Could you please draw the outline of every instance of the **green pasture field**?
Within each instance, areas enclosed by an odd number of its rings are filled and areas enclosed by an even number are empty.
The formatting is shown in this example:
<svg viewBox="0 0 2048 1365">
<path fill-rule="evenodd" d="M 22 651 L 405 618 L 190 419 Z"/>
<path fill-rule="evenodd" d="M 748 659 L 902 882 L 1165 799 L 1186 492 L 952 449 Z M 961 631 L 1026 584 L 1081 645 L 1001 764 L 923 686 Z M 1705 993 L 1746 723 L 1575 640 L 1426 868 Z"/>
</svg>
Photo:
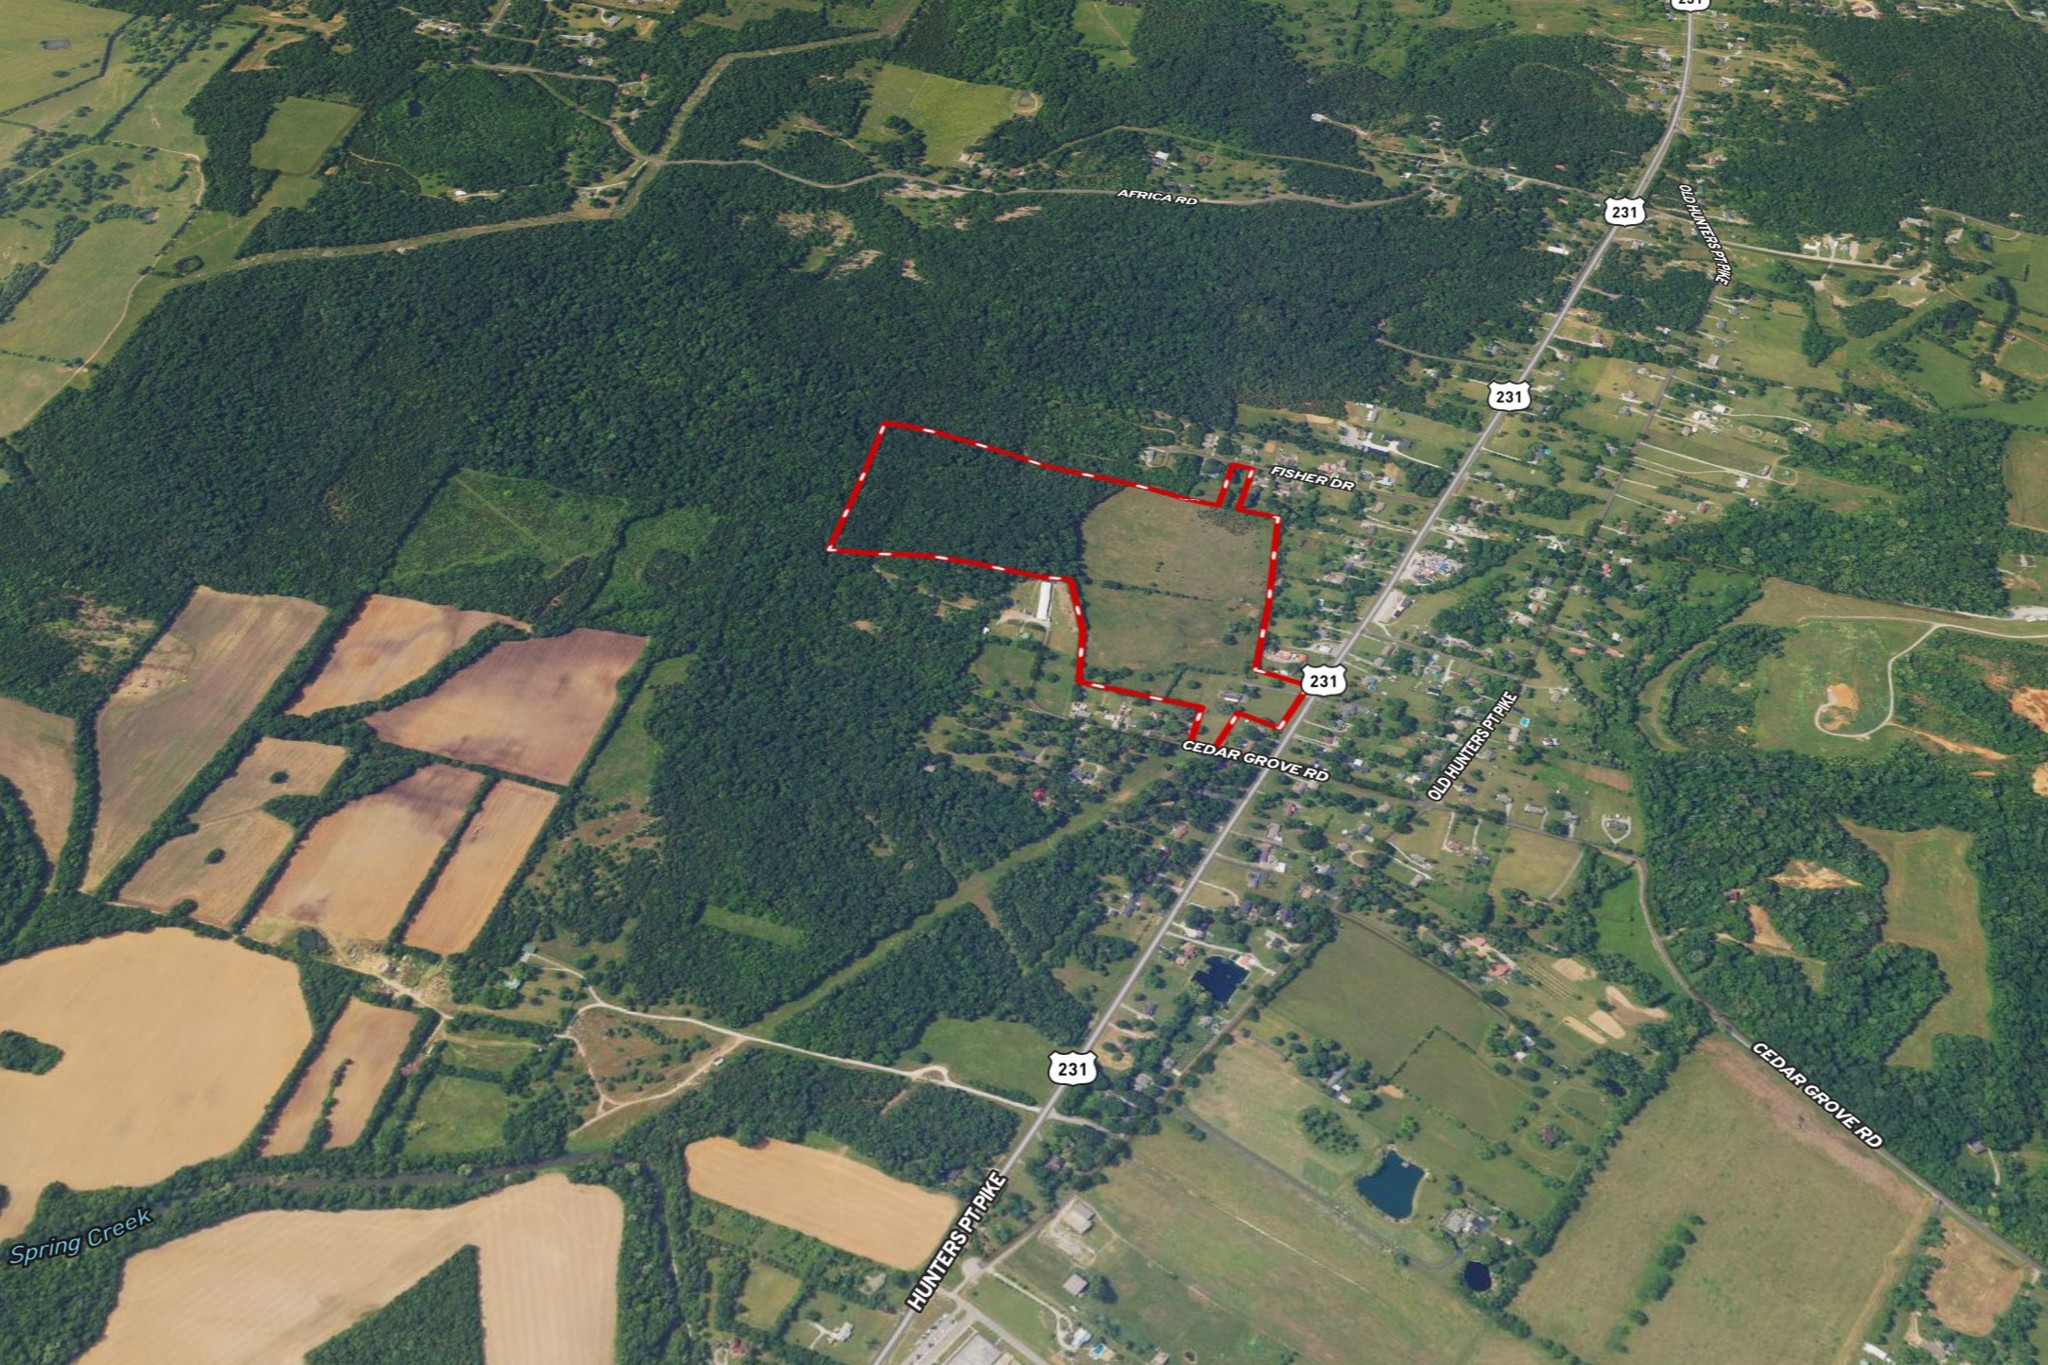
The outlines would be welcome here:
<svg viewBox="0 0 2048 1365">
<path fill-rule="evenodd" d="M 774 1323 L 784 1310 L 803 1292 L 803 1281 L 798 1277 L 771 1265 L 761 1262 L 750 1262 L 745 1283 L 740 1296 L 739 1309 L 741 1318 L 754 1326 L 761 1327 Z"/>
<path fill-rule="evenodd" d="M 1799 627 L 1784 643 L 1781 653 L 1762 662 L 1756 673 L 1757 696 L 1755 738 L 1757 745 L 1819 755 L 1842 755 L 1855 752 L 1868 742 L 1830 735 L 1817 727 L 1813 719 L 1831 685 L 1846 684 L 1855 690 L 1857 705 L 1842 728 L 1846 735 L 1866 731 L 1884 721 L 1890 699 L 1889 660 L 1925 634 L 1925 626 L 1911 621 L 1816 620 Z"/>
<path fill-rule="evenodd" d="M 688 657 L 664 660 L 652 667 L 621 722 L 616 726 L 588 773 L 584 787 L 586 794 L 601 804 L 624 802 L 637 806 L 644 805 L 649 796 L 659 757 L 659 746 L 647 729 L 647 720 L 657 698 L 657 688 L 683 681 L 693 661 Z"/>
<path fill-rule="evenodd" d="M 1472 1046 L 1480 1044 L 1497 1016 L 1462 985 L 1372 931 L 1348 923 L 1341 926 L 1337 938 L 1322 949 L 1311 966 L 1278 996 L 1259 1026 L 1263 1034 L 1294 1028 L 1306 1036 L 1329 1037 L 1341 1043 L 1357 1058 L 1368 1059 L 1380 1070 L 1391 1070 L 1417 1046 L 1431 1026 L 1438 1027 Z"/>
<path fill-rule="evenodd" d="M 131 19 L 127 14 L 61 0 L 10 0 L 0 8 L 0 111 L 12 111 L 98 73 L 107 36 Z M 53 51 L 42 50 L 44 40 L 70 40 L 70 47 Z"/>
<path fill-rule="evenodd" d="M 250 148 L 249 159 L 253 166 L 294 174 L 311 174 L 328 151 L 346 134 L 363 112 L 355 106 L 323 100 L 294 97 L 286 97 L 273 112 L 260 139 Z"/>
<path fill-rule="evenodd" d="M 1662 981 L 1671 982 L 1671 978 L 1655 950 L 1649 927 L 1644 922 L 1639 902 L 1636 877 L 1632 872 L 1628 879 L 1609 889 L 1595 906 L 1594 910 L 1599 950 L 1619 954 Z"/>
<path fill-rule="evenodd" d="M 1785 385 L 1837 388 L 1845 352 L 1839 349 L 1818 367 L 1807 365 L 1800 341 L 1806 325 L 1806 313 L 1796 304 L 1786 300 L 1758 299 L 1741 306 L 1728 323 L 1728 332 L 1715 334 L 1723 370 L 1731 370 L 1751 378 L 1769 379 Z"/>
<path fill-rule="evenodd" d="M 892 137 L 883 125 L 886 118 L 898 115 L 915 125 L 926 137 L 928 162 L 941 167 L 957 165 L 965 150 L 1010 116 L 1036 108 L 1035 98 L 1006 87 L 972 84 L 890 63 L 882 66 L 875 78 L 870 103 L 858 137 L 872 144 Z"/>
<path fill-rule="evenodd" d="M 534 1051 L 534 1044 L 527 1040 L 492 1034 L 465 1034 L 448 1031 L 441 1034 L 441 1046 L 448 1061 L 461 1065 L 506 1075 Z"/>
<path fill-rule="evenodd" d="M 1394 1076 L 1394 1083 L 1485 1137 L 1501 1140 L 1510 1134 L 1512 1121 L 1529 1097 L 1518 1085 L 1492 1072 L 1488 1065 L 1447 1037 L 1434 1036 L 1416 1051 Z"/>
<path fill-rule="evenodd" d="M 1397 1266 L 1377 1245 L 1333 1218 L 1281 1176 L 1237 1157 L 1224 1142 L 1197 1142 L 1171 1123 L 1165 1133 L 1136 1139 L 1133 1154 L 1088 1196 L 1115 1237 L 1090 1237 L 1099 1248 L 1095 1267 L 1119 1289 L 1117 1315 L 1127 1331 L 1180 1358 L 1188 1350 L 1199 1360 L 1251 1365 L 1288 1359 L 1289 1349 L 1316 1361 L 1398 1360 L 1408 1365 L 1471 1360 L 1474 1350 L 1492 1344 L 1495 1332 L 1465 1303 L 1444 1272 Z M 1500 1365 L 1538 1360 L 1531 1347 L 1486 1357 Z M 1037 1276 L 1067 1273 L 1062 1258 L 1047 1270 L 1028 1263 Z"/>
<path fill-rule="evenodd" d="M 1198 1118 L 1217 1128 L 1267 1162 L 1329 1198 L 1349 1198 L 1346 1181 L 1377 1164 L 1385 1136 L 1295 1072 L 1291 1066 L 1268 1049 L 1261 1041 L 1240 1040 L 1221 1050 L 1217 1066 L 1190 1095 L 1189 1107 Z M 1354 1119 L 1353 1130 L 1361 1142 L 1355 1154 L 1338 1154 L 1315 1146 L 1303 1135 L 1298 1120 L 1301 1111 L 1320 1106 Z"/>
<path fill-rule="evenodd" d="M 1848 830 L 1878 853 L 1887 866 L 1885 938 L 1935 952 L 1949 989 L 1888 1060 L 1898 1065 L 1932 1066 L 1932 1037 L 1941 1033 L 1991 1037 L 1988 1013 L 1991 1002 L 1986 939 L 1979 913 L 1979 887 L 1967 861 L 1971 835 L 1944 827 L 1901 833 L 1850 825 Z"/>
<path fill-rule="evenodd" d="M 1840 1359 L 1920 1222 L 1927 1203 L 1845 1134 L 1814 1120 L 1805 1102 L 1746 1053 L 1724 1040 L 1711 1039 L 1682 1063 L 1669 1088 L 1632 1123 L 1578 1210 L 1517 1300 L 1516 1308 L 1540 1334 L 1557 1339 L 1588 1360 L 1610 1359 L 1601 1349 L 1610 1329 L 1634 1306 L 1634 1286 L 1673 1225 L 1692 1212 L 1705 1219 L 1666 1299 L 1647 1307 L 1649 1321 L 1627 1339 L 1631 1358 L 1656 1361 L 1752 1359 L 1758 1356 L 1758 1323 L 1770 1323 L 1768 1358 L 1791 1365 L 1826 1365 Z"/>
<path fill-rule="evenodd" d="M 1582 855 L 1581 847 L 1573 843 L 1525 830 L 1515 830 L 1511 836 L 1508 852 L 1495 863 L 1493 882 L 1494 887 L 1521 890 L 1536 900 L 1557 899 L 1569 887 Z"/>
<path fill-rule="evenodd" d="M 169 157 L 154 154 L 154 160 L 138 163 L 126 174 L 129 182 L 113 192 L 113 202 L 157 210 L 154 223 L 127 217 L 94 223 L 76 239 L 0 328 L 0 348 L 15 354 L 65 362 L 102 359 L 143 277 L 138 273 L 176 233 L 201 192 L 199 177 Z M 92 148 L 93 158 L 105 171 L 118 158 L 104 148 Z"/>
<path fill-rule="evenodd" d="M 669 596 L 668 581 L 687 569 L 688 562 L 703 549 L 717 521 L 707 509 L 682 506 L 629 524 L 608 579 L 591 608 L 593 616 L 612 628 L 633 630 L 635 615 L 651 617 L 650 610 Z"/>
<path fill-rule="evenodd" d="M 1042 1098 L 1051 1091 L 1047 1060 L 1053 1044 L 1028 1025 L 991 1019 L 966 1021 L 940 1017 L 928 1027 L 914 1052 L 897 1063 L 902 1066 L 922 1065 L 915 1053 L 928 1054 L 930 1060 L 944 1065 L 953 1079 L 969 1084 L 998 1087 Z"/>
<path fill-rule="evenodd" d="M 1107 0 L 1078 0 L 1073 14 L 1075 26 L 1081 35 L 1083 48 L 1095 55 L 1098 68 L 1128 67 L 1136 64 L 1130 49 L 1131 38 L 1143 13 L 1141 6 L 1111 3 Z"/>
<path fill-rule="evenodd" d="M 695 22 L 722 28 L 739 29 L 750 23 L 771 18 L 780 10 L 815 13 L 821 9 L 820 0 L 725 0 L 716 11 L 709 11 L 695 16 Z"/>
<path fill-rule="evenodd" d="M 1120 683 L 1191 700 L 1215 700 L 1250 674 L 1256 644 L 1257 616 L 1242 601 L 1190 600 L 1164 594 L 1113 589 L 1096 582 L 1083 588 L 1083 608 L 1088 618 L 1089 674 L 1092 679 L 1109 670 L 1130 670 L 1135 676 Z M 1187 668 L 1211 675 L 1211 682 L 1202 689 L 1174 688 L 1174 678 Z M 1235 630 L 1237 643 L 1226 643 L 1225 636 Z M 1263 601 L 1264 578 L 1259 578 L 1258 589 Z"/>
<path fill-rule="evenodd" d="M 512 1109 L 512 1100 L 495 1084 L 467 1077 L 437 1076 L 425 1087 L 410 1123 L 404 1149 L 411 1155 L 453 1155 L 491 1150 L 501 1145 L 503 1121 Z"/>
<path fill-rule="evenodd" d="M 242 25 L 224 25 L 170 68 L 123 116 L 110 134 L 111 140 L 155 147 L 190 157 L 202 156 L 206 149 L 204 139 L 197 133 L 184 109 L 202 86 L 240 49 L 250 31 Z"/>
<path fill-rule="evenodd" d="M 1417 1191 L 1415 1210 L 1409 1221 L 1411 1227 L 1431 1224 L 1452 1203 L 1447 1178 L 1457 1176 L 1469 1195 L 1497 1204 L 1524 1219 L 1538 1218 L 1555 1204 L 1557 1196 L 1536 1173 L 1508 1158 L 1481 1160 L 1475 1151 L 1483 1139 L 1427 1106 L 1419 1097 L 1386 1099 L 1373 1112 L 1373 1122 L 1391 1131 L 1409 1117 L 1418 1124 L 1414 1135 L 1392 1144 L 1406 1160 L 1423 1167 L 1429 1174 Z M 1382 1217 L 1361 1200 L 1368 1217 Z"/>
<path fill-rule="evenodd" d="M 573 493 L 539 481 L 464 470 L 455 473 L 436 495 L 423 517 L 399 548 L 393 577 L 402 579 L 521 556 L 532 556 L 551 574 L 580 556 L 598 554 L 608 547 L 630 507 L 625 499 Z"/>
<path fill-rule="evenodd" d="M 805 937 L 802 930 L 761 917 L 719 906 L 708 906 L 702 911 L 701 922 L 721 930 L 781 946 L 792 947 L 800 945 Z"/>
</svg>

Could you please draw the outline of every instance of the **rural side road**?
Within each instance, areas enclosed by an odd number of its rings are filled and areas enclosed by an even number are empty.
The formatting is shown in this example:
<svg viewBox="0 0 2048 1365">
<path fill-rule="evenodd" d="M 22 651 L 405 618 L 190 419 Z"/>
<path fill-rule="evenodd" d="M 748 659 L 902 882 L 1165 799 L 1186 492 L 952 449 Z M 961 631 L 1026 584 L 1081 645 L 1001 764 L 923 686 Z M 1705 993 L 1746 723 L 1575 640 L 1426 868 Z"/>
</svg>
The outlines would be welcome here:
<svg viewBox="0 0 2048 1365">
<path fill-rule="evenodd" d="M 1160 945 L 1187 906 L 1225 842 L 1260 793 L 1270 769 L 1261 767 L 1185 882 L 1184 887 L 1140 952 L 1123 984 L 1101 1012 L 1086 1039 L 1087 1050 L 1096 1048 L 1148 968 Z M 1347 659 L 1414 564 L 1444 511 L 1459 497 L 1470 470 L 1504 420 L 1505 413 L 1495 412 L 1460 462 L 1455 473 L 1335 658 Z M 1609 226 L 1602 234 L 1519 371 L 1517 379 L 1526 382 L 1541 365 L 1562 324 L 1601 263 L 1618 230 Z M 1684 60 L 1680 80 L 1664 134 L 1657 143 L 1636 185 L 1636 197 L 1646 197 L 1679 130 L 1692 75 L 1694 48 L 1694 19 L 1685 16 Z M 1068 1087 L 1061 1085 L 1041 1107 L 996 1169 L 1008 1176 L 1040 1134 Z M 1277 737 L 1269 754 L 1280 757 L 1319 701 L 1309 695 Z M 920 1318 L 906 1311 L 899 1314 L 896 1328 L 875 1358 L 875 1365 L 884 1365 Z"/>
</svg>

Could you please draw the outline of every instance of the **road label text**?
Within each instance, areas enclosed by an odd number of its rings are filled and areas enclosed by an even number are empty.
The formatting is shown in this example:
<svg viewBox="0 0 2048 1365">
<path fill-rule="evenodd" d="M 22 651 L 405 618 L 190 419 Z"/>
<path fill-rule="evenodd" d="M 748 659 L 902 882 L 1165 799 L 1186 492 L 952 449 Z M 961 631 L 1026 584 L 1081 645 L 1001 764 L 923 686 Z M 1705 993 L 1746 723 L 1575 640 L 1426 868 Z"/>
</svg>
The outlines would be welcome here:
<svg viewBox="0 0 2048 1365">
<path fill-rule="evenodd" d="M 1465 770 L 1476 758 L 1500 723 L 1519 702 L 1519 692 L 1511 690 L 1503 693 L 1486 715 L 1480 718 L 1457 752 L 1428 790 L 1429 800 L 1441 802 Z"/>
<path fill-rule="evenodd" d="M 1312 765 L 1299 764 L 1233 748 L 1223 748 L 1203 742 L 1188 740 L 1181 744 L 1183 751 L 1212 756 L 1268 768 L 1286 775 L 1319 782 L 1328 780 L 1330 773 Z"/>
<path fill-rule="evenodd" d="M 1276 478 L 1291 480 L 1319 486 L 1326 486 L 1339 491 L 1356 489 L 1355 481 L 1281 465 L 1271 466 L 1271 475 Z"/>
<path fill-rule="evenodd" d="M 1792 1063 L 1765 1043 L 1759 1042 L 1752 1046 L 1752 1052 L 1767 1062 L 1787 1080 L 1867 1146 L 1874 1149 L 1884 1146 L 1884 1139 L 1839 1101 L 1832 1098 Z"/>
<path fill-rule="evenodd" d="M 907 1298 L 904 1305 L 913 1312 L 922 1312 L 969 1241 L 978 1224 L 997 1200 L 1008 1179 L 1001 1171 L 991 1169 Z"/>
<path fill-rule="evenodd" d="M 1729 283 L 1732 277 L 1732 266 L 1729 258 L 1698 202 L 1693 187 L 1683 183 L 1679 187 L 1682 200 L 1704 244 L 1717 262 L 1713 284 L 1722 285 Z"/>
</svg>

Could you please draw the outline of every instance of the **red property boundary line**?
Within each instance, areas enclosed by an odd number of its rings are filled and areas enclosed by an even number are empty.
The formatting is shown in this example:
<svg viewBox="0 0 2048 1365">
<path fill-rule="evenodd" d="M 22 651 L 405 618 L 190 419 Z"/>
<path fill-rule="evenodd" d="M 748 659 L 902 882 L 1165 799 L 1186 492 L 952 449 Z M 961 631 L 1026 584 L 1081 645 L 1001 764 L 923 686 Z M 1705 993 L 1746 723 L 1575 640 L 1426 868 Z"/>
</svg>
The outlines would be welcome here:
<svg viewBox="0 0 2048 1365">
<path fill-rule="evenodd" d="M 1072 577 L 1043 574 L 963 557 L 915 551 L 866 549 L 841 546 L 839 541 L 889 431 L 899 430 L 936 437 L 1040 468 L 1143 491 L 1202 507 L 1229 510 L 1265 519 L 1272 524 L 1267 583 L 1252 672 L 1299 689 L 1301 680 L 1263 667 L 1276 584 L 1281 522 L 1279 515 L 1243 506 L 1252 489 L 1254 465 L 1230 463 L 1214 500 L 1202 500 L 1144 484 L 1046 462 L 954 434 L 914 424 L 889 421 L 880 426 L 826 545 L 826 552 L 865 557 L 918 559 L 966 565 L 1040 581 L 1062 583 L 1068 591 L 1078 630 L 1075 681 L 1079 686 L 1188 709 L 1194 712 L 1187 738 L 1198 741 L 1207 708 L 1201 703 L 1116 686 L 1086 677 L 1087 627 L 1078 584 Z M 1278 732 L 1292 719 L 1304 699 L 1299 690 L 1279 720 L 1268 720 L 1237 708 L 1216 739 L 1221 744 L 1240 719 Z M 1230 490 L 1241 470 L 1244 476 L 1234 505 L 1230 500 Z"/>
</svg>

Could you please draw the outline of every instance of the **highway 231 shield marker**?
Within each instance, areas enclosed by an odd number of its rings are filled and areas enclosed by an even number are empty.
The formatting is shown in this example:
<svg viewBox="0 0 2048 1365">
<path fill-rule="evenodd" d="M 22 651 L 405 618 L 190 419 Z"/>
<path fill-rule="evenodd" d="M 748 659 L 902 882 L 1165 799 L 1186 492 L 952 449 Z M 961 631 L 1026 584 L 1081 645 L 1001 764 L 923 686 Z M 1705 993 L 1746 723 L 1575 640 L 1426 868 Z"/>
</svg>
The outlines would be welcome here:
<svg viewBox="0 0 2048 1365">
<path fill-rule="evenodd" d="M 1084 1085 L 1094 1083 L 1098 1074 L 1098 1059 L 1092 1051 L 1070 1052 L 1053 1051 L 1049 1057 L 1048 1077 L 1056 1084 L 1071 1085 Z"/>
<path fill-rule="evenodd" d="M 1304 668 L 1301 685 L 1304 693 L 1310 696 L 1325 697 L 1341 695 L 1346 687 L 1345 667 L 1341 664 L 1326 666 L 1309 666 Z"/>
<path fill-rule="evenodd" d="M 1491 408 L 1497 411 L 1522 411 L 1530 407 L 1530 385 L 1526 382 L 1509 383 L 1489 383 L 1488 401 Z"/>
</svg>

